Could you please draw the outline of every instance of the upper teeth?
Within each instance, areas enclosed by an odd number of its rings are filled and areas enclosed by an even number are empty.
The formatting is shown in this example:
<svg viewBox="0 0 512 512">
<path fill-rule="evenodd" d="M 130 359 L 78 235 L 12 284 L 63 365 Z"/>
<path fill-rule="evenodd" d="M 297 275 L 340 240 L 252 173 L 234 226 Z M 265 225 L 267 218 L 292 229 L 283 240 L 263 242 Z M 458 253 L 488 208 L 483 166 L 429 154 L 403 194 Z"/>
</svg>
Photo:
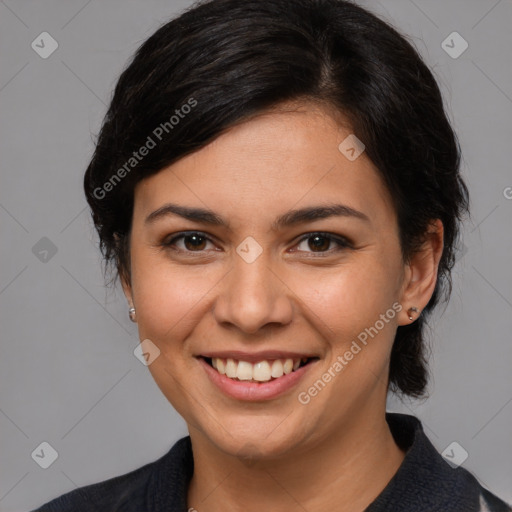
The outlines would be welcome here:
<svg viewBox="0 0 512 512">
<path fill-rule="evenodd" d="M 242 380 L 253 380 L 262 382 L 269 381 L 273 378 L 278 378 L 299 368 L 301 362 L 301 358 L 295 359 L 290 358 L 284 359 L 278 359 L 270 361 L 264 360 L 254 364 L 246 361 L 240 361 L 229 358 L 228 359 L 214 358 L 212 360 L 212 366 L 220 373 L 230 378 Z M 302 358 L 306 361 L 308 359 Z"/>
</svg>

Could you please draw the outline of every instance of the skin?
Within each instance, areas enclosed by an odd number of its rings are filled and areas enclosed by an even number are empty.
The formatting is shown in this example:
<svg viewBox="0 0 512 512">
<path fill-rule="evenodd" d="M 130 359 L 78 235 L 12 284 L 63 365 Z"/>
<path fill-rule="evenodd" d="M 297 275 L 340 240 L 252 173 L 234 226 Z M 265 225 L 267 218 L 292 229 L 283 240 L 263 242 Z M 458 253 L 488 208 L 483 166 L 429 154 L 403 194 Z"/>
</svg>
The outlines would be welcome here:
<svg viewBox="0 0 512 512">
<path fill-rule="evenodd" d="M 131 244 L 130 282 L 122 281 L 127 300 L 136 310 L 140 339 L 150 339 L 162 352 L 148 367 L 161 391 L 187 422 L 192 442 L 195 468 L 188 495 L 188 505 L 200 512 L 281 510 L 350 511 L 364 510 L 387 485 L 405 456 L 393 439 L 385 419 L 389 359 L 396 328 L 411 323 L 407 310 L 414 305 L 421 312 L 433 294 L 443 245 L 443 224 L 434 220 L 422 250 L 407 263 L 401 259 L 397 220 L 388 190 L 365 152 L 352 163 L 337 148 L 351 132 L 347 123 L 331 117 L 318 105 L 306 103 L 299 105 L 287 104 L 237 125 L 205 147 L 139 183 L 135 189 Z M 258 351 L 274 349 L 314 354 L 319 358 L 295 388 L 270 401 L 248 402 L 227 397 L 212 384 L 196 356 L 210 350 Z M 396 301 L 404 307 L 306 406 L 297 397 L 319 379 L 348 348 L 361 332 L 373 325 Z M 332 217 L 271 231 L 271 223 L 280 215 L 292 209 L 338 202 L 365 213 L 370 222 L 351 217 Z M 231 230 L 169 215 L 147 224 L 145 217 L 168 202 L 209 209 L 229 220 Z M 248 235 L 254 238 L 264 251 L 253 263 L 247 263 L 235 250 Z M 325 238 L 319 250 L 311 238 L 301 241 L 304 235 L 321 231 L 347 238 L 353 246 L 341 247 Z M 162 245 L 181 232 L 194 230 L 211 239 L 178 239 L 173 248 Z"/>
</svg>

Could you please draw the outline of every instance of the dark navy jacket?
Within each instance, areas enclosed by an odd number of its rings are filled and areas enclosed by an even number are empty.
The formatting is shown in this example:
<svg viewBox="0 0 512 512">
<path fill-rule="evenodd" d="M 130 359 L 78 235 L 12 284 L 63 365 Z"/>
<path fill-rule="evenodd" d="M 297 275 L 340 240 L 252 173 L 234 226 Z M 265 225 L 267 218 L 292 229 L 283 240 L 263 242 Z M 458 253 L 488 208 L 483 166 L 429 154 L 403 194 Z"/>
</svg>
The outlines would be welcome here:
<svg viewBox="0 0 512 512">
<path fill-rule="evenodd" d="M 425 435 L 421 422 L 413 416 L 386 412 L 386 419 L 396 442 L 407 453 L 397 472 L 380 494 L 364 512 L 512 512 L 512 508 L 480 485 L 474 476 L 462 467 L 454 468 L 445 461 Z M 190 437 L 185 437 L 178 441 L 164 456 L 133 471 L 101 482 L 81 487 L 65 494 L 43 505 L 34 512 L 187 512 L 189 508 L 186 502 L 188 485 L 193 472 L 193 461 Z"/>
</svg>

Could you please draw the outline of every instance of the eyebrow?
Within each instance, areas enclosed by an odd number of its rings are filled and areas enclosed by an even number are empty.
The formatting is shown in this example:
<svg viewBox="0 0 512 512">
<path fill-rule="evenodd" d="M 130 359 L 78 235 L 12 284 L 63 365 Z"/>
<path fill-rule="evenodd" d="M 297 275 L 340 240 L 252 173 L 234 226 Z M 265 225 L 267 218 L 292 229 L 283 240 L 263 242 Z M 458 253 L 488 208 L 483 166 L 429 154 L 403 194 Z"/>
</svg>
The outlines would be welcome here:
<svg viewBox="0 0 512 512">
<path fill-rule="evenodd" d="M 327 205 L 313 206 L 292 210 L 280 216 L 271 224 L 271 231 L 277 231 L 281 229 L 302 223 L 315 221 L 335 216 L 340 217 L 349 217 L 365 221 L 371 223 L 370 219 L 363 213 L 355 209 L 345 205 L 339 204 L 331 204 Z M 159 219 L 172 215 L 176 215 L 191 221 L 207 224 L 214 226 L 221 226 L 231 230 L 229 221 L 212 211 L 207 209 L 187 206 L 171 203 L 167 203 L 148 215 L 145 220 L 145 224 L 149 224 L 153 223 Z"/>
</svg>

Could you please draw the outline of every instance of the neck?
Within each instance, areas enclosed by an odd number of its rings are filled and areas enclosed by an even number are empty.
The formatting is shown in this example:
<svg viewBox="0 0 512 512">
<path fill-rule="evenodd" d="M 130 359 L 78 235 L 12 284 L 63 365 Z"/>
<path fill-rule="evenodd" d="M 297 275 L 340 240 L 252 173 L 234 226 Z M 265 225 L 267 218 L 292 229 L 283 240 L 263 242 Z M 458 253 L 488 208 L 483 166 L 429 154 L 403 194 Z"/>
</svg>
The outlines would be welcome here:
<svg viewBox="0 0 512 512">
<path fill-rule="evenodd" d="M 188 491 L 188 506 L 199 511 L 218 512 L 227 510 L 250 512 L 269 510 L 277 512 L 302 509 L 314 512 L 334 509 L 340 512 L 363 511 L 382 491 L 399 468 L 405 454 L 396 444 L 388 427 L 384 410 L 369 417 L 364 415 L 341 428 L 338 437 L 319 440 L 315 445 L 301 451 L 294 451 L 291 455 L 272 460 L 260 460 L 250 463 L 244 462 L 215 448 L 196 431 L 191 436 L 194 453 L 194 474 Z"/>
</svg>

